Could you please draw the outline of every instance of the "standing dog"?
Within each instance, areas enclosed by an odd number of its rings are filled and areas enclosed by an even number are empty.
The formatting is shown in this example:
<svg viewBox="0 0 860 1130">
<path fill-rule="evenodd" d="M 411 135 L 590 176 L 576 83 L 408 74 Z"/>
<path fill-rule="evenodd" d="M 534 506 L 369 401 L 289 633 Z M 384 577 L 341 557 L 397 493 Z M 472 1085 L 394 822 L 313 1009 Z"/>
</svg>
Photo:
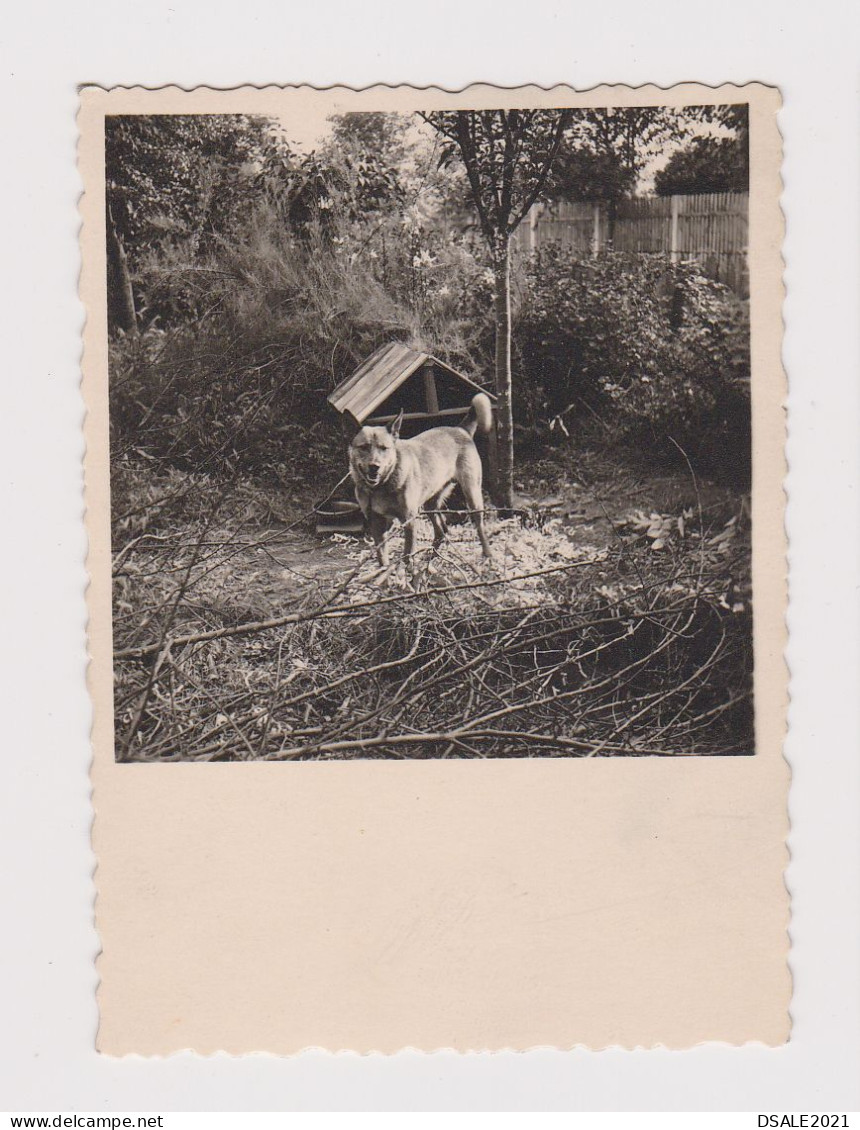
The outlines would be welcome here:
<svg viewBox="0 0 860 1130">
<path fill-rule="evenodd" d="M 349 453 L 350 473 L 354 484 L 356 497 L 376 545 L 380 567 L 388 567 L 388 551 L 385 538 L 393 520 L 397 518 L 404 524 L 405 554 L 411 578 L 415 580 L 414 551 L 415 539 L 414 522 L 422 506 L 428 512 L 434 528 L 434 549 L 439 547 L 447 531 L 447 524 L 440 511 L 455 485 L 459 485 L 473 520 L 485 558 L 492 556 L 484 528 L 481 461 L 473 438 L 476 431 L 489 432 L 492 426 L 492 405 L 487 395 L 480 393 L 473 398 L 468 419 L 460 426 L 432 428 L 410 439 L 401 440 L 399 436 L 403 410 L 389 427 L 362 427 L 351 443 Z"/>
</svg>

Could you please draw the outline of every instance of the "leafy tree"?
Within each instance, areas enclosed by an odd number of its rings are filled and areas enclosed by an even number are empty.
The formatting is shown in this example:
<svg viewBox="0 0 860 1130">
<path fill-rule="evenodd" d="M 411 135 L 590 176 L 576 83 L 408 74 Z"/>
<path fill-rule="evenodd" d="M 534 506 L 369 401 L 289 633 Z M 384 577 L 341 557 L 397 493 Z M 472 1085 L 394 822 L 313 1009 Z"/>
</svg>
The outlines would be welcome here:
<svg viewBox="0 0 860 1130">
<path fill-rule="evenodd" d="M 696 138 L 684 148 L 673 154 L 665 168 L 658 173 L 655 179 L 655 190 L 660 195 L 717 192 L 747 192 L 749 187 L 749 117 L 747 104 L 693 107 L 687 111 L 694 120 L 719 127 L 726 131 L 726 136 L 708 136 Z"/>
<path fill-rule="evenodd" d="M 659 171 L 655 178 L 655 192 L 660 195 L 731 192 L 747 192 L 749 187 L 749 173 L 748 148 L 737 138 L 701 137 L 695 140 L 683 149 L 673 154 L 665 168 Z"/>
<path fill-rule="evenodd" d="M 408 126 L 408 118 L 396 113 L 374 112 L 351 112 L 332 116 L 328 119 L 332 126 L 331 138 L 327 145 L 328 150 L 338 150 L 345 153 L 374 153 L 392 167 L 402 162 L 406 155 L 405 136 Z"/>
<path fill-rule="evenodd" d="M 335 238 L 343 221 L 359 226 L 367 219 L 389 214 L 402 207 L 405 194 L 402 167 L 407 154 L 403 139 L 406 126 L 398 114 L 356 113 L 332 116 L 333 129 L 331 137 L 316 150 L 302 156 L 270 148 L 260 160 L 257 180 L 269 200 L 294 232 L 307 241 L 319 232 L 330 239 Z"/>
<path fill-rule="evenodd" d="M 285 145 L 277 139 L 267 119 L 242 115 L 124 115 L 105 118 L 107 241 L 112 323 L 134 333 L 137 321 L 131 277 L 143 254 L 178 238 L 190 238 L 195 250 L 204 250 L 242 218 L 248 206 L 248 196 L 258 184 L 259 163 L 275 150 L 282 159 L 289 157 Z"/>
<path fill-rule="evenodd" d="M 331 137 L 320 150 L 320 158 L 339 174 L 341 200 L 348 218 L 354 221 L 371 214 L 385 213 L 402 206 L 405 194 L 404 177 L 407 152 L 404 136 L 408 127 L 406 118 L 396 113 L 370 112 L 351 112 L 329 118 L 333 126 Z"/>
<path fill-rule="evenodd" d="M 495 384 L 498 397 L 498 504 L 510 508 L 513 494 L 513 433 L 511 351 L 510 237 L 543 190 L 556 159 L 569 118 L 567 110 L 489 110 L 481 111 L 437 111 L 421 115 L 442 137 L 440 166 L 459 158 L 466 170 L 472 202 L 478 214 L 481 230 L 489 248 L 494 278 Z"/>
<path fill-rule="evenodd" d="M 697 121 L 719 126 L 743 140 L 748 141 L 749 127 L 749 107 L 747 103 L 722 104 L 688 107 L 684 107 L 684 113 L 689 117 Z"/>
<path fill-rule="evenodd" d="M 165 239 L 174 230 L 189 231 L 202 238 L 227 229 L 247 205 L 247 187 L 253 180 L 256 162 L 277 143 L 266 119 L 241 115 L 150 115 L 146 116 L 113 116 L 106 119 L 106 181 L 111 208 L 117 232 L 135 253 Z"/>
<path fill-rule="evenodd" d="M 563 150 L 585 150 L 597 154 L 614 155 L 627 174 L 637 179 L 650 158 L 668 143 L 684 136 L 686 129 L 682 112 L 664 107 L 612 107 L 600 109 L 578 109 L 571 111 L 570 123 L 565 133 Z"/>
<path fill-rule="evenodd" d="M 562 146 L 545 193 L 553 198 L 574 201 L 603 201 L 614 200 L 631 194 L 635 186 L 636 176 L 635 171 L 625 167 L 619 155 L 613 151 L 595 151 L 582 147 Z"/>
<path fill-rule="evenodd" d="M 668 143 L 680 140 L 688 130 L 683 112 L 664 107 L 611 107 L 596 109 L 575 109 L 570 112 L 570 120 L 563 139 L 558 165 L 561 194 L 570 199 L 594 199 L 607 201 L 607 239 L 611 247 L 614 237 L 618 199 L 632 194 L 647 162 Z"/>
</svg>

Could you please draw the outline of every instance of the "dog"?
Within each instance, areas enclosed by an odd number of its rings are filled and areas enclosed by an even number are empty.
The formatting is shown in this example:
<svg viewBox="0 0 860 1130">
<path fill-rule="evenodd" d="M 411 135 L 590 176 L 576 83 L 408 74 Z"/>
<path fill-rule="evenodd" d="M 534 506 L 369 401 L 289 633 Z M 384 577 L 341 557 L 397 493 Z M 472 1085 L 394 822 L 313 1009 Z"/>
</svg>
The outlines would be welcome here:
<svg viewBox="0 0 860 1130">
<path fill-rule="evenodd" d="M 434 527 L 434 549 L 438 549 L 448 529 L 441 510 L 455 486 L 459 485 L 472 518 L 485 558 L 493 559 L 484 526 L 481 460 L 474 442 L 476 432 L 488 433 L 492 426 L 492 404 L 484 393 L 473 396 L 468 416 L 461 425 L 435 427 L 408 439 L 400 439 L 403 410 L 389 426 L 362 427 L 352 441 L 349 450 L 349 464 L 356 497 L 376 546 L 380 566 L 387 569 L 389 561 L 386 536 L 395 517 L 404 524 L 405 556 L 411 580 L 415 582 L 415 520 L 423 506 Z"/>
</svg>

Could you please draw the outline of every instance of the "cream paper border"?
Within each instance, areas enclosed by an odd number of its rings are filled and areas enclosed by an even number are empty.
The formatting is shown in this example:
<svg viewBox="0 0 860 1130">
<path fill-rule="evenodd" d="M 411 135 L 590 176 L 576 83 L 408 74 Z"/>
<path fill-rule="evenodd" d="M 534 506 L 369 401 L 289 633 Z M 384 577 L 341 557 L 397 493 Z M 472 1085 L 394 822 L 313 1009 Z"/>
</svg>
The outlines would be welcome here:
<svg viewBox="0 0 860 1130">
<path fill-rule="evenodd" d="M 82 269 L 87 510 L 94 795 L 100 1024 L 96 1047 L 105 1054 L 165 1055 L 177 1051 L 292 1054 L 308 1047 L 357 1051 L 526 1049 L 540 1045 L 688 1048 L 703 1041 L 783 1043 L 789 1035 L 788 896 L 785 886 L 788 772 L 782 753 L 786 711 L 783 369 L 779 95 L 772 87 L 684 85 L 669 88 L 609 86 L 579 94 L 567 87 L 503 89 L 479 84 L 458 93 L 410 88 L 125 89 L 81 91 Z M 310 762 L 221 764 L 117 764 L 113 759 L 103 121 L 105 113 L 291 113 L 323 103 L 334 113 L 348 110 L 701 104 L 749 101 L 751 134 L 750 265 L 752 324 L 756 757 Z"/>
</svg>

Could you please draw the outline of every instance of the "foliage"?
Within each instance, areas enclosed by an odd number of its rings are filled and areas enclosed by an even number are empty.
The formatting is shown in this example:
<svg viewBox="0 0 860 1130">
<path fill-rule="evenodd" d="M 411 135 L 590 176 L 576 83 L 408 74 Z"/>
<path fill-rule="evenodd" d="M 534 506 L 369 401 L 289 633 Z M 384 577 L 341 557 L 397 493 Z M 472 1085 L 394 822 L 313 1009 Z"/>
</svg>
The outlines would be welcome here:
<svg viewBox="0 0 860 1130">
<path fill-rule="evenodd" d="M 655 175 L 655 191 L 661 195 L 730 192 L 747 192 L 749 188 L 749 170 L 748 149 L 742 140 L 735 138 L 704 137 L 696 139 L 683 149 L 673 154 L 666 166 Z"/>
<path fill-rule="evenodd" d="M 423 115 L 443 138 L 440 164 L 444 166 L 457 159 L 461 160 L 469 180 L 472 202 L 478 214 L 482 231 L 491 249 L 495 250 L 517 227 L 540 194 L 558 152 L 569 111 L 486 110 L 482 111 L 436 111 Z"/>
<path fill-rule="evenodd" d="M 618 107 L 595 109 L 577 109 L 570 111 L 560 151 L 563 161 L 579 153 L 588 153 L 604 160 L 609 168 L 616 168 L 615 184 L 618 189 L 629 190 L 649 159 L 671 142 L 676 142 L 685 136 L 688 126 L 683 111 L 660 107 Z"/>
<path fill-rule="evenodd" d="M 574 416 L 584 414 L 602 419 L 608 438 L 635 440 L 646 437 L 665 457 L 677 456 L 669 436 L 700 465 L 742 485 L 750 471 L 748 309 L 725 288 L 702 275 L 694 264 L 673 265 L 664 257 L 629 256 L 616 253 L 577 261 L 553 248 L 536 255 L 530 271 L 530 286 L 516 326 L 526 395 L 540 404 L 544 421 Z"/>
<path fill-rule="evenodd" d="M 162 328 L 200 315 L 199 307 L 189 298 L 196 289 L 189 272 L 208 269 L 208 260 L 221 249 L 254 239 L 253 223 L 264 205 L 294 234 L 312 244 L 322 236 L 336 237 L 339 225 L 362 223 L 375 215 L 391 215 L 404 206 L 406 189 L 397 166 L 396 126 L 386 120 L 394 115 L 381 115 L 372 136 L 388 134 L 389 142 L 381 150 L 346 144 L 357 125 L 340 122 L 339 142 L 318 153 L 296 154 L 270 120 L 239 115 L 109 117 L 106 123 L 106 176 L 110 219 L 129 254 L 139 317 L 145 325 L 157 321 Z M 172 286 L 172 302 L 167 302 L 163 276 L 174 274 L 179 263 L 185 263 L 185 288 Z"/>
<path fill-rule="evenodd" d="M 408 148 L 406 142 L 409 120 L 405 115 L 389 112 L 349 112 L 344 114 L 334 115 L 329 119 L 332 129 L 330 139 L 323 145 L 323 151 L 331 156 L 338 154 L 345 154 L 365 159 L 371 156 L 383 166 L 389 169 L 401 169 L 408 163 Z"/>
<path fill-rule="evenodd" d="M 389 166 L 384 156 L 373 152 L 353 152 L 335 149 L 330 145 L 325 151 L 309 153 L 293 162 L 286 177 L 279 168 L 264 168 L 261 174 L 270 196 L 277 204 L 285 223 L 297 234 L 306 234 L 312 227 L 333 234 L 339 219 L 345 218 L 354 223 L 360 223 L 372 215 L 390 214 L 404 205 L 406 190 L 397 168 Z"/>
<path fill-rule="evenodd" d="M 746 192 L 749 188 L 749 109 L 747 104 L 688 107 L 685 112 L 692 119 L 713 130 L 712 134 L 695 138 L 671 156 L 666 166 L 655 175 L 655 191 L 661 195 L 719 192 Z"/>
<path fill-rule="evenodd" d="M 734 104 L 715 104 L 685 107 L 683 112 L 694 120 L 728 131 L 741 138 L 748 138 L 749 130 L 749 105 L 744 102 Z"/>
<path fill-rule="evenodd" d="M 636 180 L 636 170 L 625 166 L 619 154 L 613 150 L 595 151 L 582 147 L 563 146 L 558 155 L 544 193 L 547 198 L 574 201 L 599 201 L 614 200 L 632 194 Z"/>
<path fill-rule="evenodd" d="M 105 118 L 106 195 L 108 248 L 108 310 L 111 328 L 135 333 L 139 328 L 186 319 L 196 312 L 181 296 L 177 305 L 168 304 L 150 287 L 153 280 L 140 272 L 146 260 L 206 257 L 220 241 L 235 241 L 243 238 L 248 212 L 266 191 L 267 183 L 261 172 L 276 166 L 283 174 L 294 162 L 288 146 L 267 119 L 242 115 L 136 115 Z"/>
<path fill-rule="evenodd" d="M 486 316 L 491 284 L 487 269 L 455 235 L 426 232 L 420 215 L 395 216 L 369 239 L 367 231 L 335 214 L 333 227 L 308 226 L 301 234 L 291 234 L 272 205 L 261 204 L 251 213 L 246 240 L 236 243 L 219 242 L 205 255 L 185 242 L 143 258 L 136 277 L 155 307 L 173 312 L 165 327 L 153 325 L 138 338 L 114 335 L 110 348 L 112 446 L 117 455 L 136 449 L 182 469 L 247 469 L 277 480 L 318 476 L 323 468 L 339 467 L 343 439 L 325 403 L 326 395 L 373 350 L 390 339 L 431 343 L 438 355 L 480 378 L 474 359 L 486 356 L 491 336 Z"/>
<path fill-rule="evenodd" d="M 719 191 L 745 191 L 748 174 L 748 108 L 745 104 L 732 106 L 696 106 L 673 109 L 662 107 L 628 107 L 572 110 L 545 194 L 555 199 L 616 201 L 632 193 L 648 164 L 654 157 L 686 141 L 684 149 L 675 149 L 666 168 L 656 174 L 659 194 Z M 711 136 L 691 136 L 703 128 L 717 131 Z"/>
<path fill-rule="evenodd" d="M 192 236 L 205 245 L 218 236 L 227 237 L 242 218 L 255 182 L 255 163 L 277 152 L 286 161 L 290 151 L 283 141 L 279 143 L 266 119 L 248 115 L 155 115 L 107 116 L 105 123 L 106 188 L 112 220 L 135 262 L 145 252 L 169 243 L 175 235 Z"/>
</svg>

